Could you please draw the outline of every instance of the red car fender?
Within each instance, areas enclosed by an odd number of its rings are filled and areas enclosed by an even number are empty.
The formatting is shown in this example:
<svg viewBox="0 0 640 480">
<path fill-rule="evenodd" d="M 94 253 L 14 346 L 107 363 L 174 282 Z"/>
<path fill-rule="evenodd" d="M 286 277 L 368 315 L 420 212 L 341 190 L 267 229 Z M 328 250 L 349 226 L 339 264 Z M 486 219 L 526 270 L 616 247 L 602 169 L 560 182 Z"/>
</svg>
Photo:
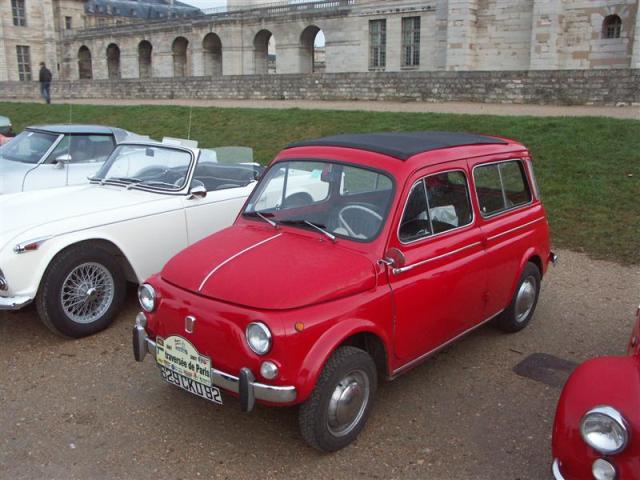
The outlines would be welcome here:
<svg viewBox="0 0 640 480">
<path fill-rule="evenodd" d="M 580 423 L 583 416 L 594 407 L 606 405 L 613 407 L 621 413 L 628 423 L 630 442 L 626 449 L 620 453 L 606 458 L 616 466 L 620 480 L 637 479 L 640 471 L 640 411 L 637 406 L 640 402 L 640 358 L 634 357 L 601 357 L 590 360 L 580 365 L 569 378 L 559 400 L 554 423 L 552 444 L 553 458 L 559 460 L 562 474 L 568 480 L 593 478 L 591 471 L 594 460 L 603 456 L 589 446 L 583 441 L 580 431 Z"/>
<path fill-rule="evenodd" d="M 384 345 L 387 371 L 390 371 L 390 342 L 384 330 L 369 320 L 361 319 L 350 322 L 349 329 L 345 331 L 345 323 L 339 322 L 328 329 L 314 344 L 305 357 L 299 370 L 296 385 L 298 389 L 296 402 L 302 403 L 310 396 L 325 365 L 334 351 L 350 337 L 360 333 L 369 333 L 378 337 Z"/>
</svg>

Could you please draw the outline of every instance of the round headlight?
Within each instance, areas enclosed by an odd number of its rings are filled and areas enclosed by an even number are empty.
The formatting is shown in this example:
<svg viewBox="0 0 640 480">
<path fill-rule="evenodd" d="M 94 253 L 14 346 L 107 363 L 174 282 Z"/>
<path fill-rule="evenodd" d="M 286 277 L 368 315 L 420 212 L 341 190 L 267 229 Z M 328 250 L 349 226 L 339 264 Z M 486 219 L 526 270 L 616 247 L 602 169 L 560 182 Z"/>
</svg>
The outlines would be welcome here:
<svg viewBox="0 0 640 480">
<path fill-rule="evenodd" d="M 595 480 L 615 480 L 617 475 L 614 465 L 603 459 L 598 459 L 593 462 L 592 468 L 592 473 Z"/>
<path fill-rule="evenodd" d="M 149 284 L 144 283 L 138 289 L 138 299 L 141 306 L 146 312 L 151 312 L 155 309 L 156 305 L 156 293 L 154 288 Z"/>
<path fill-rule="evenodd" d="M 258 322 L 253 322 L 248 325 L 246 329 L 246 339 L 248 344 L 252 351 L 259 355 L 264 355 L 268 353 L 271 347 L 272 341 L 271 333 L 265 324 Z"/>
<path fill-rule="evenodd" d="M 602 454 L 609 455 L 618 453 L 625 449 L 628 443 L 628 431 L 625 420 L 617 410 L 611 407 L 605 406 L 601 406 L 593 409 L 586 413 L 581 422 L 581 433 L 584 440 L 587 444 Z"/>
</svg>

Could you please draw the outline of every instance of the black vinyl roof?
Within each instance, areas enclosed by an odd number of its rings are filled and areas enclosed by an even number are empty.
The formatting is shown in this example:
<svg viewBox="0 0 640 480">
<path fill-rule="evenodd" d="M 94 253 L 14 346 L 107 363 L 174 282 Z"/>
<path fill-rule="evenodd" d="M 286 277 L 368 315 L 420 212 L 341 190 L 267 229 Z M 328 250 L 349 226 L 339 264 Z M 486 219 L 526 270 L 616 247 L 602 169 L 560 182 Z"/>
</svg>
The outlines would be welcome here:
<svg viewBox="0 0 640 480">
<path fill-rule="evenodd" d="M 407 133 L 393 132 L 362 134 L 351 134 L 331 136 L 318 139 L 298 142 L 290 144 L 287 148 L 307 146 L 329 146 L 359 149 L 384 154 L 402 160 L 406 160 L 419 153 L 451 147 L 474 145 L 505 145 L 509 143 L 499 138 L 480 135 L 456 132 L 437 132 L 428 131 L 424 132 L 411 132 Z"/>
</svg>

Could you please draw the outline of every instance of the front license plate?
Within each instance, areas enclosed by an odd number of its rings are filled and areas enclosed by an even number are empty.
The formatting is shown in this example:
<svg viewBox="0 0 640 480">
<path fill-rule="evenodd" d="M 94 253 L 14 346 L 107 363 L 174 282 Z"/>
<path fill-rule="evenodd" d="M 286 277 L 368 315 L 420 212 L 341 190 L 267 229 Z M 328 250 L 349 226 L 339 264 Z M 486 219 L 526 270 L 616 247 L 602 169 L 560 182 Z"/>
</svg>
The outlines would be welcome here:
<svg viewBox="0 0 640 480">
<path fill-rule="evenodd" d="M 211 377 L 211 361 L 209 357 L 200 354 L 194 346 L 185 338 L 178 336 L 170 336 L 165 339 L 160 337 L 156 338 L 156 360 L 158 364 L 182 376 L 195 381 L 203 385 L 212 386 Z"/>
<path fill-rule="evenodd" d="M 161 375 L 164 380 L 169 383 L 177 386 L 195 395 L 210 401 L 221 405 L 223 404 L 220 389 L 214 386 L 208 386 L 186 377 L 179 374 L 178 373 L 163 366 L 160 366 Z"/>
</svg>

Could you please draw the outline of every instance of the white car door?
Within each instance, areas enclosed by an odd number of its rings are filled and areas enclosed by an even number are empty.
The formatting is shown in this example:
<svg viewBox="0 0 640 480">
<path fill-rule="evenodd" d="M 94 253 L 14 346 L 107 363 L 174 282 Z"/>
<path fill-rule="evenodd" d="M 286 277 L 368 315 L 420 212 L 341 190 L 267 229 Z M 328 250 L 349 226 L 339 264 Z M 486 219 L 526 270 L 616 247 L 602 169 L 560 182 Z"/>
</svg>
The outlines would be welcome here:
<svg viewBox="0 0 640 480">
<path fill-rule="evenodd" d="M 211 234 L 229 226 L 233 223 L 246 199 L 257 182 L 252 182 L 248 186 L 208 191 L 204 198 L 189 196 L 183 198 L 187 227 L 188 242 L 191 244 Z"/>
</svg>

